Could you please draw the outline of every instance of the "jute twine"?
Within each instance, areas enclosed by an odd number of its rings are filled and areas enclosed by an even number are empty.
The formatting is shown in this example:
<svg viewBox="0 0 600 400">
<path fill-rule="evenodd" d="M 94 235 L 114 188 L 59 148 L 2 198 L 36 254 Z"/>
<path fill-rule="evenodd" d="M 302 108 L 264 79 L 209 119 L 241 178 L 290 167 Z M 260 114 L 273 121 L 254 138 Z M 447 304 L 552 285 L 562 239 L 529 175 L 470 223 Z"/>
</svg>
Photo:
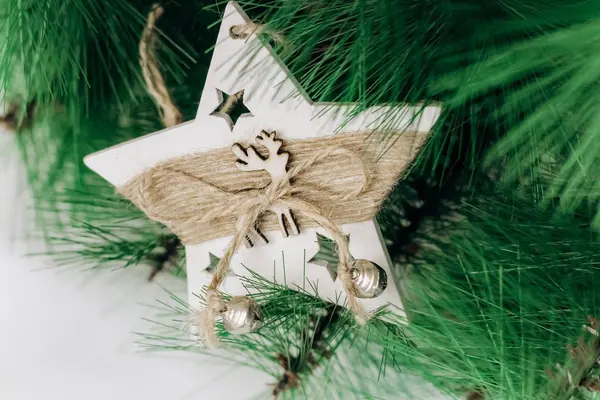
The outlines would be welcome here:
<svg viewBox="0 0 600 400">
<path fill-rule="evenodd" d="M 156 40 L 156 22 L 165 11 L 159 4 L 154 4 L 151 11 L 148 15 L 147 22 L 139 45 L 140 61 L 141 66 L 147 90 L 157 105 L 164 126 L 169 127 L 174 126 L 183 122 L 183 117 L 170 95 L 163 77 L 160 71 L 158 61 L 155 54 Z"/>
<path fill-rule="evenodd" d="M 407 131 L 381 154 L 377 139 L 369 141 L 370 133 L 348 133 L 322 138 L 287 141 L 281 150 L 291 154 L 285 178 L 272 183 L 266 171 L 241 171 L 235 167 L 236 157 L 229 148 L 188 155 L 161 163 L 134 178 L 118 190 L 152 219 L 167 225 L 187 246 L 222 237 L 233 236 L 217 266 L 207 291 L 207 307 L 198 314 L 199 333 L 210 348 L 219 344 L 215 332 L 215 321 L 224 308 L 223 298 L 217 289 L 226 277 L 233 256 L 256 226 L 260 226 L 261 231 L 280 230 L 275 214 L 266 212 L 284 208 L 292 210 L 299 229 L 322 226 L 337 244 L 339 258 L 338 273 L 347 296 L 347 305 L 355 314 L 358 321 L 363 324 L 370 318 L 357 298 L 351 276 L 351 259 L 347 237 L 340 228 L 341 224 L 365 221 L 373 218 L 394 184 L 418 151 L 424 136 Z M 149 15 L 140 46 L 140 58 L 149 92 L 158 104 L 165 125 L 181 122 L 181 115 L 172 101 L 158 67 L 153 51 L 155 21 L 162 13 L 162 8 L 155 6 Z M 256 26 L 240 27 L 239 38 L 247 37 L 249 29 L 256 30 Z M 257 150 L 265 159 L 268 155 L 264 148 L 258 146 Z"/>
<path fill-rule="evenodd" d="M 226 236 L 233 236 L 237 231 L 235 222 L 263 192 L 263 188 L 269 188 L 270 178 L 266 171 L 242 172 L 235 167 L 236 157 L 228 147 L 201 153 L 188 155 L 161 163 L 134 178 L 121 188 L 121 192 L 147 213 L 149 217 L 164 224 L 186 244 L 191 245 Z M 412 158 L 415 150 L 406 145 L 417 138 L 412 134 L 405 135 L 378 160 L 365 132 L 286 142 L 281 149 L 291 154 L 288 176 L 293 173 L 293 185 L 287 189 L 293 195 L 313 204 L 332 220 L 339 224 L 369 220 L 376 214 L 382 201 Z M 278 219 L 271 213 L 260 216 L 258 223 L 263 231 L 279 230 Z M 301 214 L 295 217 L 299 227 L 312 227 L 320 225 Z M 366 188 L 360 192 L 365 180 L 365 169 L 369 172 L 370 180 Z M 268 155 L 261 146 L 256 149 L 264 158 Z"/>
<path fill-rule="evenodd" d="M 264 33 L 268 35 L 273 41 L 282 46 L 287 47 L 283 35 L 269 28 L 265 25 L 259 24 L 252 22 L 248 22 L 246 23 L 237 25 L 233 25 L 230 29 L 230 34 L 231 38 L 236 39 L 248 39 L 251 35 L 256 34 Z"/>
</svg>

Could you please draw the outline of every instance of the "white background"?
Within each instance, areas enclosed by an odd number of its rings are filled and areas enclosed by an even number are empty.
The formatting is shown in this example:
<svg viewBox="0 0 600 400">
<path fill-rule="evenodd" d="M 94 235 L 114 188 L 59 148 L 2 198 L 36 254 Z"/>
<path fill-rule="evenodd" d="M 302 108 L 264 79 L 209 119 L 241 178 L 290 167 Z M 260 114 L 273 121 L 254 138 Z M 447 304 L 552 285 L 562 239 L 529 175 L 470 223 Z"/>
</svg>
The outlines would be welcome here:
<svg viewBox="0 0 600 400">
<path fill-rule="evenodd" d="M 24 183 L 15 150 L 0 132 L 0 400 L 73 400 L 142 399 L 147 400 L 210 399 L 248 399 L 261 392 L 269 391 L 267 383 L 270 379 L 253 370 L 237 368 L 218 359 L 190 353 L 147 353 L 134 343 L 137 338 L 132 332 L 144 330 L 146 325 L 140 318 L 152 315 L 143 304 L 152 304 L 165 293 L 158 285 L 147 282 L 148 271 L 145 267 L 111 271 L 92 271 L 73 268 L 59 270 L 38 257 L 19 256 L 33 249 L 32 244 L 24 245 L 24 215 L 27 196 L 23 191 Z M 161 276 L 160 283 L 185 295 L 186 289 L 184 281 Z"/>
</svg>

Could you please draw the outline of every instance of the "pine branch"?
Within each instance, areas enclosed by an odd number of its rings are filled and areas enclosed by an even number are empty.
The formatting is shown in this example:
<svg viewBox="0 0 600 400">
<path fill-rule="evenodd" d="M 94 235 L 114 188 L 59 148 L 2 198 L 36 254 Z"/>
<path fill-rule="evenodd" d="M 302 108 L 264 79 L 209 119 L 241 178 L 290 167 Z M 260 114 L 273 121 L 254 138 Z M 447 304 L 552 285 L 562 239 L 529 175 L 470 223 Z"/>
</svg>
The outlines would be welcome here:
<svg viewBox="0 0 600 400">
<path fill-rule="evenodd" d="M 596 66 L 598 62 L 597 26 L 600 21 L 600 8 L 597 4 L 574 2 L 569 13 L 563 17 L 573 22 L 558 25 L 556 30 L 544 31 L 543 35 L 514 43 L 499 51 L 492 52 L 484 63 L 449 76 L 440 83 L 440 87 L 454 87 L 459 82 L 464 83 L 452 100 L 454 104 L 462 104 L 470 98 L 482 96 L 499 88 L 510 88 L 500 103 L 495 115 L 497 121 L 511 121 L 506 126 L 507 133 L 493 148 L 487 158 L 488 165 L 507 159 L 507 176 L 514 182 L 529 174 L 535 174 L 537 169 L 549 158 L 557 160 L 558 171 L 546 186 L 547 198 L 551 199 L 560 198 L 561 207 L 568 212 L 574 211 L 585 202 L 598 200 L 598 160 L 600 137 L 600 117 L 591 111 L 598 107 L 598 99 L 596 94 L 600 79 Z M 600 224 L 600 209 L 593 223 Z M 587 12 L 587 18 L 580 17 Z"/>
<path fill-rule="evenodd" d="M 483 2 L 475 0 L 384 0 L 349 2 L 342 0 L 285 0 L 264 2 L 241 1 L 243 7 L 265 27 L 262 31 L 275 32 L 280 39 L 274 45 L 294 75 L 308 91 L 309 96 L 317 101 L 359 102 L 358 110 L 372 105 L 442 101 L 445 110 L 417 167 L 426 173 L 442 166 L 451 170 L 458 156 L 472 166 L 479 164 L 487 147 L 504 136 L 507 129 L 519 122 L 522 110 L 516 110 L 505 118 L 499 119 L 496 111 L 519 83 L 518 78 L 454 102 L 455 94 L 462 91 L 465 81 L 470 82 L 470 74 L 479 73 L 478 66 L 492 54 L 519 40 L 534 37 L 585 21 L 591 15 L 596 15 L 598 6 L 587 1 L 541 0 L 516 1 L 494 0 Z M 391 133 L 385 123 L 391 116 L 383 118 L 378 130 Z M 487 74 L 490 81 L 507 74 L 500 71 L 497 75 Z M 460 79 L 448 79 L 454 74 L 460 75 Z M 469 74 L 460 73 L 470 66 Z"/>
<path fill-rule="evenodd" d="M 274 398 L 278 398 L 279 395 L 288 390 L 297 388 L 303 374 L 310 374 L 319 364 L 320 359 L 327 358 L 331 356 L 327 345 L 329 341 L 326 335 L 329 328 L 339 322 L 341 318 L 341 311 L 339 307 L 334 305 L 329 305 L 318 314 L 309 317 L 308 325 L 301 333 L 299 342 L 302 347 L 297 356 L 282 353 L 278 354 L 276 358 L 281 364 L 284 370 L 283 375 L 275 385 L 272 393 Z"/>
<path fill-rule="evenodd" d="M 143 213 L 129 202 L 115 194 L 113 189 L 103 185 L 89 187 L 90 192 L 68 191 L 54 199 L 62 208 L 56 209 L 54 205 L 50 205 L 43 209 L 37 208 L 43 218 L 48 214 L 50 219 L 63 218 L 62 228 L 48 233 L 47 242 L 50 249 L 44 253 L 50 256 L 57 265 L 76 267 L 87 266 L 93 268 L 107 266 L 128 267 L 146 263 L 153 268 L 148 280 L 152 279 L 161 271 L 168 271 L 178 276 L 185 275 L 181 242 L 175 235 L 168 233 L 164 227 L 147 219 Z"/>
<path fill-rule="evenodd" d="M 17 138 L 22 157 L 27 166 L 27 175 L 37 203 L 36 208 L 44 210 L 54 207 L 69 208 L 69 203 L 61 203 L 60 193 L 71 190 L 90 191 L 100 186 L 98 177 L 82 164 L 85 155 L 162 128 L 160 120 L 145 89 L 139 64 L 138 46 L 145 22 L 145 14 L 153 2 L 144 0 L 129 2 L 116 1 L 84 3 L 72 0 L 66 2 L 22 0 L 18 2 L 6 2 L 6 14 L 1 17 L 7 30 L 5 51 L 0 68 L 6 98 L 13 101 L 12 107 L 22 113 L 35 98 L 35 110 L 21 127 Z M 187 120 L 197 112 L 198 89 L 203 83 L 211 55 L 197 59 L 193 70 L 188 69 L 192 62 L 190 57 L 201 53 L 214 41 L 213 34 L 196 34 L 220 16 L 210 11 L 202 11 L 203 0 L 198 0 L 181 5 L 169 2 L 158 26 L 157 57 L 166 82 Z M 49 232 L 62 229 L 65 222 L 59 217 L 52 219 L 47 212 L 41 211 L 37 221 Z M 49 20 L 64 21 L 59 30 Z M 78 219 L 87 220 L 94 217 L 77 214 Z"/>
<path fill-rule="evenodd" d="M 250 276 L 240 278 L 261 306 L 264 325 L 258 332 L 244 335 L 232 335 L 217 326 L 219 338 L 223 346 L 219 352 L 207 354 L 264 371 L 275 379 L 276 383 L 269 393 L 269 397 L 278 396 L 289 398 L 328 398 L 334 393 L 345 399 L 363 399 L 387 393 L 398 393 L 399 387 L 392 378 L 388 383 L 377 381 L 383 365 L 393 364 L 381 354 L 387 352 L 381 344 L 385 342 L 383 333 L 395 332 L 399 341 L 401 331 L 395 325 L 374 319 L 368 330 L 356 329 L 354 319 L 347 311 L 298 288 L 294 290 L 268 280 L 250 271 Z M 203 347 L 192 338 L 189 333 L 181 330 L 182 326 L 190 326 L 189 316 L 193 309 L 185 301 L 170 293 L 170 302 L 159 301 L 159 307 L 152 307 L 156 314 L 150 321 L 153 328 L 152 332 L 139 334 L 142 338 L 140 344 L 149 350 L 179 350 L 206 353 Z M 201 292 L 198 300 L 204 301 Z M 394 376 L 390 369 L 389 376 Z"/>
<path fill-rule="evenodd" d="M 564 349 L 571 340 L 581 335 L 581 321 L 595 313 L 599 299 L 595 286 L 598 276 L 597 234 L 590 230 L 590 220 L 587 214 L 566 215 L 555 209 L 542 209 L 529 197 L 495 194 L 474 206 L 464 205 L 462 212 L 465 217 L 458 230 L 448 232 L 448 240 L 436 242 L 437 249 L 422 253 L 419 268 L 401 282 L 405 308 L 411 321 L 406 330 L 415 347 L 396 340 L 393 355 L 404 368 L 426 378 L 433 384 L 457 394 L 479 394 L 487 398 L 516 398 L 526 400 L 540 400 L 554 398 L 556 384 L 550 382 L 543 369 L 564 361 Z M 589 376 L 587 368 L 570 372 L 576 388 L 582 377 Z"/>
</svg>

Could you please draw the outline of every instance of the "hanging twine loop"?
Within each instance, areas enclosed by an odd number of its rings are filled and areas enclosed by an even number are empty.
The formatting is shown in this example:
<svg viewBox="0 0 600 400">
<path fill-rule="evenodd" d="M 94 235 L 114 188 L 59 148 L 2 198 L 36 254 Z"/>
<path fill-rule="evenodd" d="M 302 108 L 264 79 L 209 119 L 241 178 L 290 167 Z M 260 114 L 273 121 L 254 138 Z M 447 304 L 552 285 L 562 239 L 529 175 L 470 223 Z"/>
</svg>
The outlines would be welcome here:
<svg viewBox="0 0 600 400">
<path fill-rule="evenodd" d="M 147 18 L 147 22 L 139 45 L 140 63 L 148 92 L 156 104 L 160 113 L 162 122 L 165 127 L 169 127 L 177 125 L 183 122 L 183 116 L 175 104 L 167 88 L 166 83 L 160 71 L 158 60 L 155 53 L 157 37 L 156 30 L 156 22 L 164 14 L 164 9 L 158 4 L 154 4 Z"/>
</svg>

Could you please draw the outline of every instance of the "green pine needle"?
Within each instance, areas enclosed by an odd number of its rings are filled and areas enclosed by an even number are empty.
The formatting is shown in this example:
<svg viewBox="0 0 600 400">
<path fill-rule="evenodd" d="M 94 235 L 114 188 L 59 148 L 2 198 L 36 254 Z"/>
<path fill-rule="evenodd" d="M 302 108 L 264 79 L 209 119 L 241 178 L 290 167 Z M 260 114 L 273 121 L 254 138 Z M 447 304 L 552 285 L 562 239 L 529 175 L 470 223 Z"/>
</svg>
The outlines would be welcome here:
<svg viewBox="0 0 600 400">
<path fill-rule="evenodd" d="M 600 6 L 589 3 L 587 10 L 593 18 L 583 23 L 516 44 L 494 55 L 475 70 L 466 70 L 461 76 L 468 76 L 468 82 L 462 77 L 451 78 L 448 82 L 452 82 L 456 79 L 466 82 L 456 95 L 455 102 L 462 103 L 467 98 L 484 94 L 499 87 L 513 87 L 495 112 L 500 118 L 507 115 L 522 115 L 521 119 L 507 128 L 508 133 L 493 149 L 488 155 L 488 163 L 496 163 L 500 160 L 506 160 L 506 174 L 513 182 L 538 169 L 545 159 L 552 158 L 557 162 L 556 172 L 547 189 L 547 199 L 560 198 L 560 204 L 567 213 L 576 209 L 586 200 L 597 200 L 600 196 L 600 185 L 597 178 L 600 161 L 600 118 L 596 112 L 598 108 L 596 92 L 600 82 L 597 27 L 600 22 Z M 593 222 L 598 226 L 600 219 L 600 212 Z M 514 82 L 523 82 L 516 87 Z"/>
<path fill-rule="evenodd" d="M 410 317 L 407 333 L 416 346 L 400 346 L 395 354 L 406 367 L 427 378 L 438 387 L 458 393 L 478 392 L 491 399 L 570 399 L 572 392 L 587 392 L 579 383 L 580 379 L 596 372 L 590 367 L 575 371 L 571 364 L 579 365 L 569 352 L 569 345 L 576 346 L 579 340 L 592 340 L 594 336 L 582 328 L 590 317 L 598 316 L 600 299 L 596 280 L 600 277 L 597 235 L 589 230 L 589 217 L 584 214 L 575 217 L 541 210 L 524 199 L 500 197 L 477 207 L 465 208 L 469 219 L 444 240 L 435 242 L 436 249 L 423 253 L 424 263 L 420 265 L 420 270 L 404 282 L 405 305 Z M 564 385 L 568 370 L 576 378 L 575 383 Z M 590 357 L 600 358 L 587 350 Z"/>
<path fill-rule="evenodd" d="M 262 328 L 254 334 L 232 335 L 223 330 L 222 325 L 218 324 L 218 332 L 223 350 L 210 355 L 261 370 L 272 377 L 273 386 L 265 396 L 271 398 L 276 393 L 279 398 L 330 398 L 332 393 L 350 399 L 374 398 L 403 390 L 403 386 L 393 379 L 397 366 L 387 346 L 382 346 L 383 338 L 395 335 L 400 339 L 403 335 L 401 326 L 384 322 L 375 317 L 366 329 L 358 329 L 352 315 L 344 308 L 328 303 L 301 289 L 293 290 L 281 284 L 273 283 L 251 271 L 249 276 L 240 278 L 261 306 L 264 323 Z M 185 301 L 170 293 L 170 301 L 160 301 L 158 307 L 152 307 L 155 317 L 147 319 L 152 323 L 152 333 L 140 333 L 140 344 L 150 350 L 178 350 L 208 353 L 190 334 L 182 331 L 182 327 L 194 322 L 188 320 L 194 311 Z M 202 304 L 203 298 L 200 294 L 199 299 Z M 384 378 L 391 378 L 387 384 Z"/>
</svg>

